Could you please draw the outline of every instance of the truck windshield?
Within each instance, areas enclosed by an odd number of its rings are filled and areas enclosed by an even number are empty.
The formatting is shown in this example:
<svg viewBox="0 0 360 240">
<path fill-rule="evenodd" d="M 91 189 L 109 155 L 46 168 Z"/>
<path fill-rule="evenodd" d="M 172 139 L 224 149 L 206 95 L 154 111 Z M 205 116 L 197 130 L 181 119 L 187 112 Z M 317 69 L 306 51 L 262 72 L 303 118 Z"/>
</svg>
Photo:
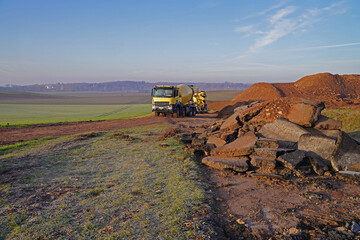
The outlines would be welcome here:
<svg viewBox="0 0 360 240">
<path fill-rule="evenodd" d="M 173 95 L 173 89 L 171 88 L 154 88 L 153 91 L 153 96 L 156 97 L 172 97 Z"/>
</svg>

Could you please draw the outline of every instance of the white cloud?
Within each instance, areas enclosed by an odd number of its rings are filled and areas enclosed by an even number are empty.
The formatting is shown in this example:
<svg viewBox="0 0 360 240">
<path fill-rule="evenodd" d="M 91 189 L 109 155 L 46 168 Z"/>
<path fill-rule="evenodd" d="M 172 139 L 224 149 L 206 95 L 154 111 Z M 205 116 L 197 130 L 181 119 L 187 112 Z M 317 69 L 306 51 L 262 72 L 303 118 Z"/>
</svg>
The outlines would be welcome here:
<svg viewBox="0 0 360 240">
<path fill-rule="evenodd" d="M 360 45 L 360 42 L 356 42 L 352 43 L 348 43 L 332 45 L 317 46 L 313 47 L 298 49 L 299 50 L 311 50 L 320 49 L 335 48 L 344 47 L 355 46 Z"/>
<path fill-rule="evenodd" d="M 257 39 L 254 45 L 250 47 L 250 51 L 252 52 L 256 52 L 261 48 L 273 43 L 279 39 L 292 32 L 297 27 L 296 22 L 286 19 L 274 25 L 273 29 L 266 33 L 266 35 L 262 37 Z"/>
<path fill-rule="evenodd" d="M 251 25 L 247 25 L 249 26 L 244 26 L 238 27 L 233 30 L 235 32 L 241 33 L 242 32 L 247 32 L 253 29 L 253 26 Z"/>
<path fill-rule="evenodd" d="M 280 8 L 285 5 L 288 1 L 289 0 L 283 0 L 283 1 L 264 10 L 248 16 L 243 18 L 243 19 L 247 19 L 259 16 L 262 16 L 272 11 L 273 10 Z"/>
<path fill-rule="evenodd" d="M 293 16 L 297 8 L 294 6 L 287 6 L 283 8 L 278 10 L 272 15 L 271 15 L 266 24 L 267 30 L 255 29 L 251 28 L 252 32 L 254 33 L 263 34 L 254 40 L 254 44 L 250 46 L 248 52 L 242 56 L 248 55 L 250 51 L 250 53 L 256 53 L 261 49 L 296 31 L 306 32 L 306 27 L 316 22 L 322 20 L 326 16 L 336 13 L 339 14 L 338 7 L 345 1 L 341 0 L 330 5 L 326 7 L 318 9 L 319 8 L 308 9 L 304 12 Z M 251 29 L 240 28 L 239 31 L 244 30 L 249 30 Z M 271 10 L 278 9 L 279 8 L 274 8 Z M 342 13 L 346 13 L 343 10 Z"/>
<path fill-rule="evenodd" d="M 294 12 L 296 8 L 293 6 L 289 6 L 287 7 L 282 9 L 278 11 L 277 12 L 277 13 L 270 18 L 270 22 L 273 24 L 280 20 L 286 16 Z"/>
</svg>

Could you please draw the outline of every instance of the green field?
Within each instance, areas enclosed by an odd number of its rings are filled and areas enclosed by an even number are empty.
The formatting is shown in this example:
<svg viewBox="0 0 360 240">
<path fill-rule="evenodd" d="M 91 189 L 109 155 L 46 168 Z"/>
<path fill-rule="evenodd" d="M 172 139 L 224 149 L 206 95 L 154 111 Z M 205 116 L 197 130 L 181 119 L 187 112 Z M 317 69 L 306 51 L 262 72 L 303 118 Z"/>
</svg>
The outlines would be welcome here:
<svg viewBox="0 0 360 240">
<path fill-rule="evenodd" d="M 119 119 L 130 118 L 145 115 L 151 113 L 151 105 L 149 104 L 110 105 L 60 105 L 18 104 L 0 104 L 0 125 L 5 126 L 9 124 L 10 126 L 46 123 L 67 122 L 95 120 L 100 120 Z"/>
<path fill-rule="evenodd" d="M 151 104 L 151 98 L 150 93 L 141 93 L 113 92 L 80 92 L 40 93 L 20 92 L 0 91 L 0 103 L 5 104 L 36 104 L 53 105 L 51 104 L 60 105 L 109 105 L 132 104 Z"/>
<path fill-rule="evenodd" d="M 154 125 L 141 128 L 126 129 L 102 133 L 85 134 L 55 138 L 46 138 L 0 148 L 0 240 L 5 239 L 213 239 L 214 233 L 206 218 L 210 211 L 209 203 L 210 199 L 205 190 L 207 185 L 201 180 L 200 167 L 194 160 L 192 155 L 183 151 L 183 145 L 173 138 L 160 141 L 159 137 L 168 127 L 161 125 Z M 161 141 L 167 143 L 166 147 L 160 145 Z"/>
</svg>

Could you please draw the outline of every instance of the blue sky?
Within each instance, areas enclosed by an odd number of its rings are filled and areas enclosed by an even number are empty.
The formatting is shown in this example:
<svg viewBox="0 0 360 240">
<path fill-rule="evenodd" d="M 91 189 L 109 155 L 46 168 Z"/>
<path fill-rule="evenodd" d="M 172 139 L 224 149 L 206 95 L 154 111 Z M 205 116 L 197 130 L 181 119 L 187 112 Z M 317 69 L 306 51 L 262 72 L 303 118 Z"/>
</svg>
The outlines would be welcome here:
<svg viewBox="0 0 360 240">
<path fill-rule="evenodd" d="M 233 0 L 102 0 L 0 0 L 0 85 L 67 82 L 99 82 L 121 80 L 150 81 L 241 82 L 246 83 L 263 82 L 285 82 L 294 81 L 306 75 L 322 72 L 328 72 L 340 74 L 360 74 L 360 0 L 255 0 L 251 1 Z"/>
</svg>

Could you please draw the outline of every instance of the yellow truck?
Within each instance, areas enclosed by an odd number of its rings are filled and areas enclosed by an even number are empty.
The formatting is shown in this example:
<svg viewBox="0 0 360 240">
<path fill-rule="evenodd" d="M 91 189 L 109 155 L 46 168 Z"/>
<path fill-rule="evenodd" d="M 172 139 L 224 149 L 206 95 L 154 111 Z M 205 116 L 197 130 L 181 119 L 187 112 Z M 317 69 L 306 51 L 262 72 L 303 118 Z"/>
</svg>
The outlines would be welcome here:
<svg viewBox="0 0 360 240">
<path fill-rule="evenodd" d="M 206 95 L 202 94 L 202 97 L 200 96 L 201 92 L 198 92 L 198 87 L 195 93 L 193 85 L 187 85 L 183 84 L 181 85 L 172 86 L 170 85 L 158 85 L 153 88 L 151 92 L 152 100 L 152 110 L 155 114 L 155 116 L 159 116 L 160 114 L 176 116 L 177 117 L 184 117 L 186 116 L 191 117 L 196 115 L 198 111 L 198 105 L 206 103 L 205 101 Z"/>
</svg>

